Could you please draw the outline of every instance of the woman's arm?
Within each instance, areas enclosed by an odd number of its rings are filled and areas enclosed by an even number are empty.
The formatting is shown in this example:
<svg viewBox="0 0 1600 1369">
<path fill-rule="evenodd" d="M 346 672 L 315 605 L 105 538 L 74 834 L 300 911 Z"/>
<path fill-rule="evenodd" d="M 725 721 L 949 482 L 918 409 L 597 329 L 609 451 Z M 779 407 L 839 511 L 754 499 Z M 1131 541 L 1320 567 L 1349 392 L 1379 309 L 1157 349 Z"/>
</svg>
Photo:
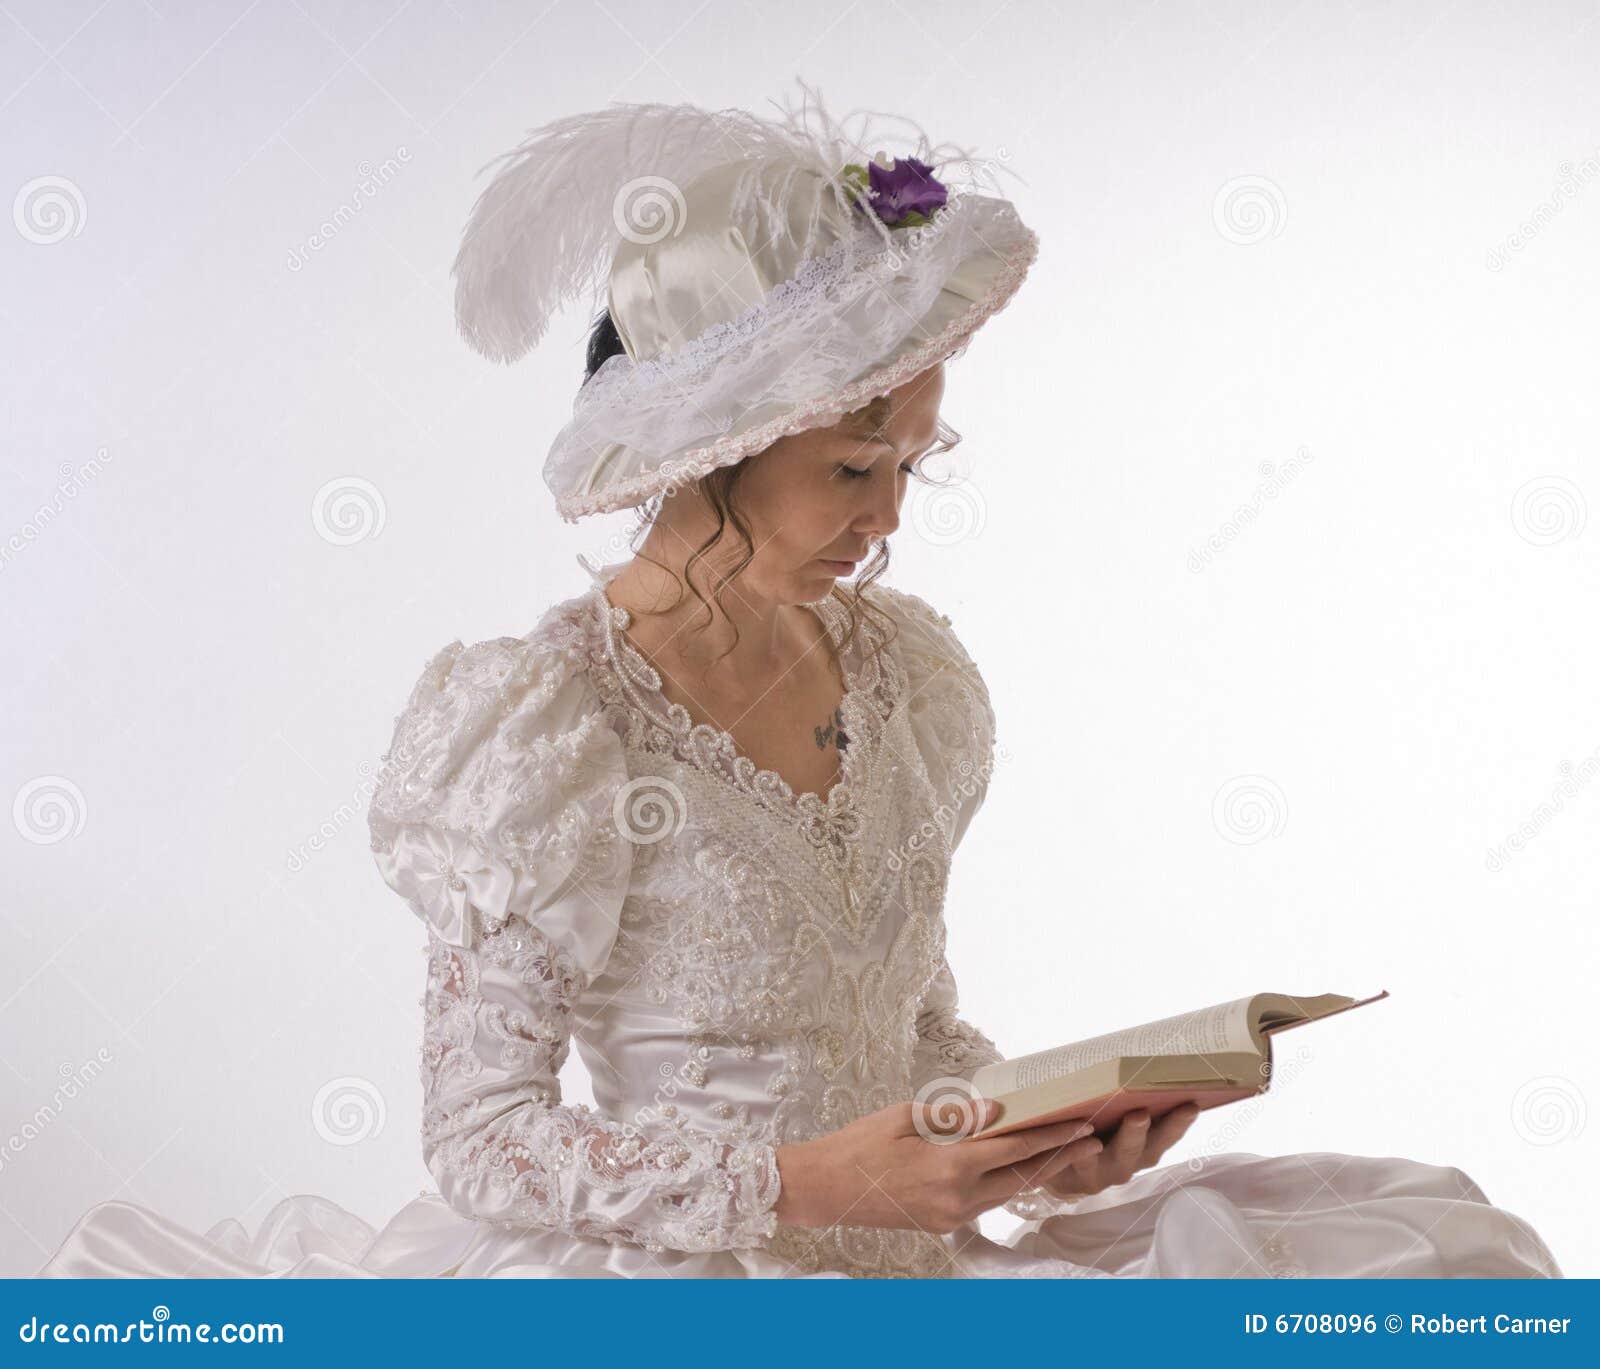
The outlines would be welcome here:
<svg viewBox="0 0 1600 1369">
<path fill-rule="evenodd" d="M 959 1078 L 970 1082 L 972 1074 L 982 1065 L 1003 1060 L 1004 1056 L 989 1037 L 958 1014 L 957 984 L 947 959 L 941 956 L 940 968 L 923 1001 L 917 1020 L 917 1037 L 913 1051 L 912 1088 L 917 1093 L 943 1078 Z"/>
<path fill-rule="evenodd" d="M 527 638 L 450 644 L 430 659 L 400 714 L 369 813 L 374 858 L 384 879 L 428 929 L 428 966 L 422 1058 L 424 1159 L 447 1203 L 467 1217 L 487 1222 L 541 1226 L 652 1249 L 702 1251 L 757 1245 L 775 1229 L 779 1177 L 774 1150 L 741 1125 L 693 1128 L 665 1106 L 661 1115 L 614 1120 L 587 1106 L 562 1104 L 558 1076 L 574 1030 L 573 1008 L 609 962 L 631 880 L 634 846 L 616 824 L 616 799 L 630 779 L 621 741 L 558 617 Z"/>
<path fill-rule="evenodd" d="M 944 829 L 952 857 L 985 799 L 996 762 L 995 715 L 983 677 L 953 629 L 951 620 L 915 594 L 877 585 L 878 602 L 895 618 L 899 630 L 898 651 L 906 672 L 911 723 L 932 790 L 934 817 Z M 920 1006 L 913 1064 L 913 1086 L 917 1091 L 943 1077 L 969 1078 L 979 1066 L 1005 1058 L 991 1039 L 958 1014 L 956 982 L 941 948 L 939 969 Z"/>
<path fill-rule="evenodd" d="M 558 1073 L 570 1047 L 574 1003 L 583 985 L 568 956 L 527 923 L 515 918 L 473 951 L 430 936 L 422 1066 L 424 1097 L 422 1143 L 424 1160 L 450 1207 L 476 1220 L 554 1228 L 580 1235 L 639 1243 L 649 1249 L 700 1251 L 756 1245 L 773 1231 L 780 1178 L 773 1145 L 725 1139 L 667 1120 L 618 1122 L 586 1106 L 562 1104 Z"/>
</svg>

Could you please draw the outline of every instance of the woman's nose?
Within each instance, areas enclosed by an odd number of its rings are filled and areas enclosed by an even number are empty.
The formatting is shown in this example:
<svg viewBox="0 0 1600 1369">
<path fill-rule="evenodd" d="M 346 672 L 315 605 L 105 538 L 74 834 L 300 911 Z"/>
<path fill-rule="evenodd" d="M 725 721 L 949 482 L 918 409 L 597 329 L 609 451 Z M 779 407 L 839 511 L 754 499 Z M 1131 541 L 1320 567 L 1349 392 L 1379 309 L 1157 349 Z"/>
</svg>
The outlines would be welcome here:
<svg viewBox="0 0 1600 1369">
<path fill-rule="evenodd" d="M 872 536 L 888 537 L 898 528 L 900 506 L 904 492 L 898 488 L 900 483 L 897 478 L 890 487 L 875 495 L 861 522 L 861 530 Z"/>
</svg>

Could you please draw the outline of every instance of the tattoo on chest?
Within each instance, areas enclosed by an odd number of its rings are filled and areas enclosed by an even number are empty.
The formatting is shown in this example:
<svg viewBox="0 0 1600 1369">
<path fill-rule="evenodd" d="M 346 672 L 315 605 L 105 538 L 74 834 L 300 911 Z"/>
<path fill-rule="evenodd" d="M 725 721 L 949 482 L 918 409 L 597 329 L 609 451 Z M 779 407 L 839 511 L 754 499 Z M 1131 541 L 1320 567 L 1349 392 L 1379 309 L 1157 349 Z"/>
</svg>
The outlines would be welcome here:
<svg viewBox="0 0 1600 1369">
<path fill-rule="evenodd" d="M 836 709 L 830 719 L 823 725 L 814 727 L 814 737 L 818 749 L 825 749 L 831 740 L 836 740 L 837 749 L 842 751 L 846 748 L 848 739 L 842 728 L 841 710 Z"/>
</svg>

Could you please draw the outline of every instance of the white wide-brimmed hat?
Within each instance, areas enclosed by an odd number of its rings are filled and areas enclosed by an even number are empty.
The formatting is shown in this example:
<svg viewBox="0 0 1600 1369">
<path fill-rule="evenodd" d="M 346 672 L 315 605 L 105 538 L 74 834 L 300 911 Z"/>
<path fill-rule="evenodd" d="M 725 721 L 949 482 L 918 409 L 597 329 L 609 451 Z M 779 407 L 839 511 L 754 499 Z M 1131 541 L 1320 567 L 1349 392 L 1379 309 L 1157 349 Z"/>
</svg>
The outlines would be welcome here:
<svg viewBox="0 0 1600 1369">
<path fill-rule="evenodd" d="M 554 312 L 569 299 L 603 294 L 624 351 L 608 358 L 578 391 L 572 417 L 550 448 L 543 475 L 565 520 L 640 505 L 765 448 L 782 436 L 829 424 L 964 349 L 974 331 L 1013 297 L 1037 253 L 1037 239 L 1007 199 L 980 191 L 1000 168 L 962 148 L 932 147 L 917 126 L 895 116 L 858 111 L 856 128 L 832 119 L 804 83 L 807 100 L 775 119 L 685 105 L 621 104 L 545 124 L 509 153 L 475 204 L 455 264 L 457 325 L 470 343 L 490 359 L 513 362 L 541 339 Z M 917 134 L 913 152 L 895 157 L 880 145 L 907 126 Z"/>
</svg>

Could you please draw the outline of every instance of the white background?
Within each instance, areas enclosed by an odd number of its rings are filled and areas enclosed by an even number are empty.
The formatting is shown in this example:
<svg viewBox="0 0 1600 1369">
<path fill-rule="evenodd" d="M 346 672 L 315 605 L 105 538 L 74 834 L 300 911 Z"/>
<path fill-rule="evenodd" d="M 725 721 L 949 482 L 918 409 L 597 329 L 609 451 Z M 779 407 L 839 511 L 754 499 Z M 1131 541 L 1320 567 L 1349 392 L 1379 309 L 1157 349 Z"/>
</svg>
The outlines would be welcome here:
<svg viewBox="0 0 1600 1369">
<path fill-rule="evenodd" d="M 422 928 L 375 874 L 364 821 L 373 767 L 422 662 L 447 641 L 527 632 L 547 605 L 587 586 L 575 556 L 617 560 L 631 520 L 562 524 L 538 473 L 581 375 L 584 308 L 511 369 L 481 362 L 454 335 L 448 269 L 483 164 L 542 121 L 621 98 L 766 110 L 803 75 L 835 109 L 889 108 L 1015 168 L 1006 190 L 1043 241 L 1031 280 L 950 370 L 945 415 L 966 437 L 973 479 L 951 504 L 908 506 L 889 578 L 948 612 L 989 683 L 1008 755 L 954 867 L 948 917 L 965 1012 L 1011 1055 L 1259 990 L 1393 994 L 1391 999 L 1278 1040 L 1286 1078 L 1265 1107 L 1204 1117 L 1173 1159 L 1220 1150 L 1398 1155 L 1460 1167 L 1545 1236 L 1568 1275 L 1600 1274 L 1593 1123 L 1600 732 L 1595 703 L 1600 537 L 1595 425 L 1600 149 L 1592 86 L 1600 40 L 1595 4 L 1444 4 L 644 3 L 466 4 L 6 0 L 0 23 L 0 186 L 18 205 L 0 244 L 5 371 L 0 788 L 14 818 L 0 826 L 0 1274 L 35 1271 L 89 1204 L 113 1197 L 149 1205 L 200 1231 L 229 1216 L 253 1229 L 284 1195 L 323 1193 L 378 1226 L 428 1182 L 417 1143 Z M 318 1091 L 348 1077 L 377 1099 L 345 1145 Z M 314 506 L 327 485 L 359 489 L 349 544 Z M 98 1056 L 108 1064 L 42 1123 L 60 1082 Z M 30 181 L 65 180 L 63 220 Z"/>
</svg>

